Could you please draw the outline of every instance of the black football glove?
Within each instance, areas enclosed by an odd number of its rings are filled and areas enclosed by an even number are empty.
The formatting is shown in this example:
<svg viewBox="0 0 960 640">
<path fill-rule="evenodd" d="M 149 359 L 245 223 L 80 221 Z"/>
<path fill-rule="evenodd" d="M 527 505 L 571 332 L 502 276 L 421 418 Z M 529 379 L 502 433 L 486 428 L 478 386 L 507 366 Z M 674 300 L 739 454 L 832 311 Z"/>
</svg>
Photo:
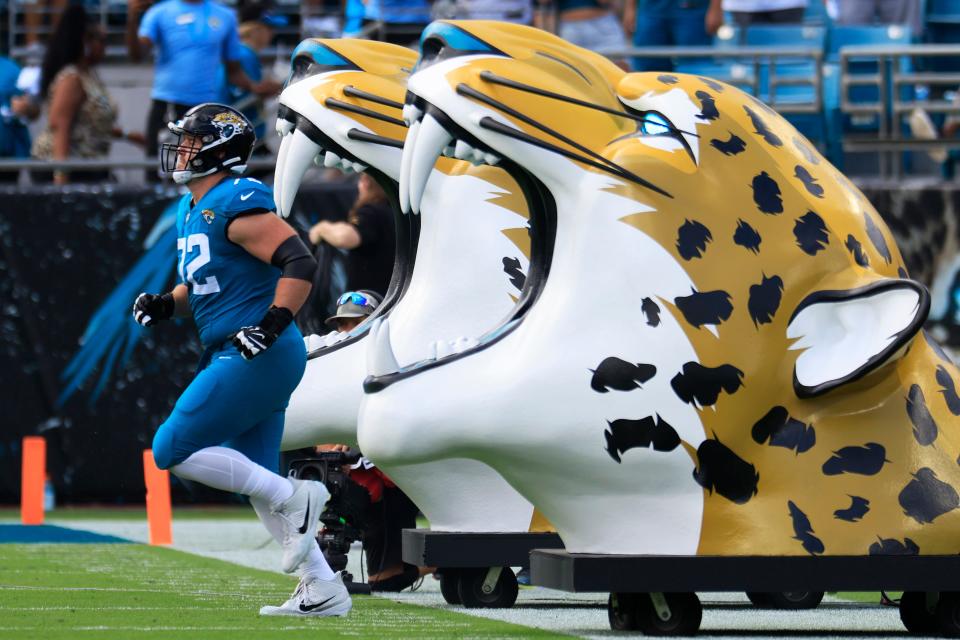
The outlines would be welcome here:
<svg viewBox="0 0 960 640">
<path fill-rule="evenodd" d="M 150 327 L 154 325 L 159 321 L 169 319 L 174 315 L 175 303 L 172 293 L 168 293 L 161 295 L 146 293 L 141 293 L 136 299 L 132 309 L 133 316 L 136 322 L 145 327 Z"/>
<path fill-rule="evenodd" d="M 232 343 L 238 350 L 244 359 L 250 360 L 272 346 L 282 332 L 293 320 L 293 313 L 286 308 L 274 306 L 270 308 L 258 326 L 249 326 L 241 328 L 234 336 Z"/>
</svg>

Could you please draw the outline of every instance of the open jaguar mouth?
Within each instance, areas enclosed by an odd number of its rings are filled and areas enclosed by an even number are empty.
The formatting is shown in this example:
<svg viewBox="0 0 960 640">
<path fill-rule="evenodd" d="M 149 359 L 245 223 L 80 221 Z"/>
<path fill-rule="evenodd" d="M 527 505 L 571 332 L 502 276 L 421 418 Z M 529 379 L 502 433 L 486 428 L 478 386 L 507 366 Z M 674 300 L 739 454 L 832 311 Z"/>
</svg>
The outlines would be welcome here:
<svg viewBox="0 0 960 640">
<path fill-rule="evenodd" d="M 556 230 L 556 205 L 550 192 L 540 180 L 517 164 L 496 154 L 493 150 L 457 124 L 442 110 L 416 95 L 409 94 L 403 113 L 410 129 L 404 149 L 399 187 L 400 204 L 405 211 L 419 212 L 424 190 L 431 171 L 439 157 L 446 156 L 464 160 L 476 165 L 495 165 L 508 172 L 520 186 L 527 202 L 529 214 L 529 232 L 531 241 L 529 267 L 519 298 L 510 313 L 482 336 L 435 342 L 429 358 L 404 366 L 398 364 L 390 342 L 389 317 L 375 321 L 371 329 L 372 348 L 368 349 L 368 370 L 370 374 L 363 384 L 366 392 L 375 393 L 398 381 L 471 355 L 493 345 L 518 327 L 542 291 L 550 268 Z"/>
<path fill-rule="evenodd" d="M 397 182 L 375 167 L 366 164 L 319 128 L 309 119 L 287 105 L 280 104 L 276 128 L 281 140 L 275 175 L 274 190 L 277 207 L 282 214 L 289 214 L 306 172 L 311 164 L 340 170 L 346 173 L 369 172 L 387 194 L 392 204 L 397 202 Z M 402 215 L 394 205 L 394 219 L 397 236 L 396 255 L 393 273 L 389 287 L 383 301 L 369 319 L 350 332 L 335 331 L 319 336 L 314 336 L 308 344 L 308 359 L 314 359 L 353 343 L 364 337 L 375 319 L 386 315 L 400 298 L 412 272 L 420 223 L 416 218 Z M 403 147 L 403 141 L 382 136 L 354 127 L 342 132 L 348 139 L 399 149 Z M 324 107 L 382 119 L 403 126 L 402 120 L 328 97 Z M 364 98 L 393 106 L 400 112 L 402 105 L 388 101 L 382 97 L 353 90 Z M 345 93 L 352 88 L 347 86 Z"/>
<path fill-rule="evenodd" d="M 409 130 L 402 157 L 399 189 L 400 207 L 405 212 L 419 213 L 425 186 L 437 160 L 442 156 L 463 160 L 475 165 L 497 165 L 501 160 L 499 156 L 457 124 L 438 108 L 409 92 L 402 113 Z"/>
</svg>

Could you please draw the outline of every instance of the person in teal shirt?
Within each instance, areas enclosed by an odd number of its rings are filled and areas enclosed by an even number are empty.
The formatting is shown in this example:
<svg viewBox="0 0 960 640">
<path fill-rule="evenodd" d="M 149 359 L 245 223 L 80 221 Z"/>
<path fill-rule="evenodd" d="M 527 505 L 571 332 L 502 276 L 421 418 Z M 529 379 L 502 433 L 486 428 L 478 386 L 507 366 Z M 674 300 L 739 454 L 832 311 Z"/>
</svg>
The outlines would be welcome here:
<svg viewBox="0 0 960 640">
<path fill-rule="evenodd" d="M 151 93 L 152 103 L 147 117 L 146 134 L 146 154 L 155 158 L 160 143 L 159 136 L 167 137 L 165 122 L 179 118 L 194 104 L 221 101 L 223 92 L 222 74 L 224 70 L 232 83 L 263 97 L 278 93 L 282 85 L 270 80 L 253 81 L 247 76 L 240 63 L 241 49 L 236 16 L 232 10 L 212 0 L 164 0 L 150 7 L 152 0 L 128 0 L 127 45 L 129 57 L 137 63 L 153 49 L 155 60 L 154 82 Z"/>
<path fill-rule="evenodd" d="M 18 85 L 22 68 L 9 58 L 0 55 L 0 158 L 25 158 L 30 156 L 31 142 L 29 132 L 23 118 L 28 115 L 27 108 L 32 106 L 30 99 Z M 0 181 L 17 181 L 18 172 L 0 172 Z"/>
<path fill-rule="evenodd" d="M 258 2 L 253 2 L 241 6 L 238 10 L 240 45 L 238 52 L 238 62 L 249 79 L 255 83 L 260 82 L 263 78 L 263 71 L 259 53 L 271 44 L 274 37 L 274 27 L 286 25 L 286 17 L 274 15 L 267 11 L 264 5 Z M 223 102 L 235 106 L 253 123 L 258 140 L 263 140 L 266 128 L 266 116 L 262 100 L 250 91 L 233 83 L 223 73 L 223 80 L 226 86 Z M 263 151 L 265 147 L 261 146 L 254 150 L 254 155 L 259 155 L 258 151 Z"/>
</svg>

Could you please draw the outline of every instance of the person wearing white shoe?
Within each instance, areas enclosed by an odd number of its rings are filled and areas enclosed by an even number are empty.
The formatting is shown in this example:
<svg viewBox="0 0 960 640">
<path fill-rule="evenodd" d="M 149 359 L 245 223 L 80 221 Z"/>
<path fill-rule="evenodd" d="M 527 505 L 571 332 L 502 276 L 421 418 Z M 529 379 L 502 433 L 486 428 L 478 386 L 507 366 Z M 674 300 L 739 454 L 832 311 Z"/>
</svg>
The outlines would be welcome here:
<svg viewBox="0 0 960 640">
<path fill-rule="evenodd" d="M 316 615 L 345 615 L 351 607 L 348 594 L 325 560 L 315 540 L 320 515 L 329 494 L 321 483 L 288 479 L 277 473 L 286 406 L 305 369 L 306 354 L 301 333 L 291 321 L 310 293 L 317 263 L 294 230 L 276 214 L 271 188 L 254 179 L 241 177 L 256 140 L 252 126 L 243 114 L 225 105 L 206 103 L 190 109 L 182 119 L 167 126 L 179 138 L 176 144 L 164 145 L 161 165 L 178 183 L 188 186 L 177 213 L 179 284 L 163 295 L 141 293 L 134 302 L 133 318 L 145 328 L 175 316 L 193 316 L 205 349 L 198 372 L 155 435 L 152 450 L 156 465 L 178 476 L 229 492 L 246 495 L 261 521 L 283 548 L 282 570 L 300 573 L 305 606 Z"/>
<path fill-rule="evenodd" d="M 279 606 L 263 606 L 260 611 L 260 616 L 346 616 L 352 608 L 352 601 L 343 582 L 341 573 L 337 573 L 333 580 L 310 579 L 302 578 L 290 599 Z"/>
</svg>

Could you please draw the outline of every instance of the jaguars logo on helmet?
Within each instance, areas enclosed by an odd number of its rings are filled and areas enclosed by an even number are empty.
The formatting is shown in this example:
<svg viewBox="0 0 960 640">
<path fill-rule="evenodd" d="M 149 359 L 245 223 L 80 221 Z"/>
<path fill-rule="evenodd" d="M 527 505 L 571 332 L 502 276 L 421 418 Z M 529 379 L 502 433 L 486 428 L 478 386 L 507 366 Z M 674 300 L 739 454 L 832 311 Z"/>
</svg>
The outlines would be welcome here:
<svg viewBox="0 0 960 640">
<path fill-rule="evenodd" d="M 175 182 L 180 184 L 224 170 L 239 174 L 244 172 L 256 139 L 252 125 L 243 114 L 229 106 L 215 103 L 205 103 L 191 108 L 182 119 L 167 124 L 169 130 L 178 136 L 177 144 L 163 144 L 161 150 L 161 167 L 164 172 L 171 173 Z"/>
</svg>

